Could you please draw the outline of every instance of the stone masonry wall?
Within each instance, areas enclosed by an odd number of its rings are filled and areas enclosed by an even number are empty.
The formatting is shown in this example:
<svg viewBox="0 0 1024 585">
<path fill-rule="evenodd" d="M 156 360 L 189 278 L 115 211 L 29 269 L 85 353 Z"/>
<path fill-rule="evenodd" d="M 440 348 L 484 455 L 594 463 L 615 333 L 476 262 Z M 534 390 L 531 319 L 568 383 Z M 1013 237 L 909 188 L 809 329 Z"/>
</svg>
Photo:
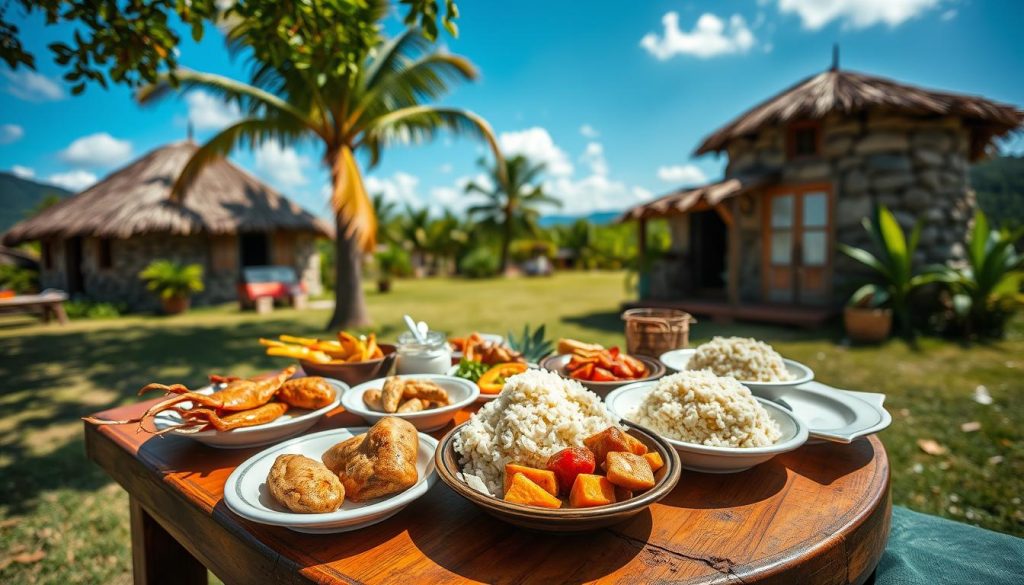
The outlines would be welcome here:
<svg viewBox="0 0 1024 585">
<path fill-rule="evenodd" d="M 918 218 L 923 218 L 924 225 L 915 261 L 920 264 L 961 260 L 964 255 L 963 240 L 975 207 L 975 197 L 967 182 L 969 134 L 958 118 L 916 118 L 872 111 L 856 117 L 828 116 L 821 124 L 822 157 L 797 161 L 786 161 L 785 129 L 767 129 L 755 137 L 734 140 L 728 147 L 729 160 L 726 176 L 757 170 L 781 170 L 783 184 L 830 182 L 833 186 L 836 240 L 854 246 L 870 246 L 870 241 L 860 222 L 876 203 L 888 206 L 903 227 L 909 230 Z M 743 298 L 757 295 L 748 285 L 760 283 L 760 226 L 758 205 L 748 205 L 754 218 L 743 223 L 744 264 L 742 268 Z M 851 285 L 842 278 L 858 267 L 850 260 L 834 249 L 835 300 L 841 301 Z"/>
</svg>

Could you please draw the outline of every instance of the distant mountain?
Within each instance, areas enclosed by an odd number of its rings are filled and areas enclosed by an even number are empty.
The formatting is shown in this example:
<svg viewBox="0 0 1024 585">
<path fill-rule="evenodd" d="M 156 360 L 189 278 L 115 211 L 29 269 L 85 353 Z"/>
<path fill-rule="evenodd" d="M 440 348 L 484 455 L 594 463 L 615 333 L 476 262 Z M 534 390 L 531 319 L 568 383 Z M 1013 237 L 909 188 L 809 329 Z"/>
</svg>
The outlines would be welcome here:
<svg viewBox="0 0 1024 585">
<path fill-rule="evenodd" d="M 1024 225 L 1024 156 L 1004 156 L 987 160 L 972 166 L 970 170 L 971 185 L 976 192 L 979 205 L 989 217 L 998 218 L 1000 223 L 1008 222 L 1017 225 Z"/>
<path fill-rule="evenodd" d="M 568 225 L 574 223 L 580 219 L 587 219 L 591 224 L 602 225 L 611 223 L 621 215 L 622 211 L 601 211 L 583 215 L 549 215 L 540 217 L 539 224 L 543 227 L 549 227 L 557 225 Z"/>
<path fill-rule="evenodd" d="M 31 180 L 21 178 L 7 172 L 0 172 L 0 233 L 4 232 L 16 223 L 26 218 L 28 214 L 48 196 L 56 195 L 62 198 L 69 196 L 71 192 L 56 186 L 42 184 Z"/>
</svg>

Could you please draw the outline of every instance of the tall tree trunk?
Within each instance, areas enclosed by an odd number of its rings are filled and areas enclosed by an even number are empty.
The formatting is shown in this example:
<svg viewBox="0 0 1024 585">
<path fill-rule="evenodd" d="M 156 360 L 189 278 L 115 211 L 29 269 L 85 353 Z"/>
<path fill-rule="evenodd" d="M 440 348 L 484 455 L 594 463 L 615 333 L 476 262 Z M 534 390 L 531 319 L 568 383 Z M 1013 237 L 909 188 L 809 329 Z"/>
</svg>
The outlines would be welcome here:
<svg viewBox="0 0 1024 585">
<path fill-rule="evenodd" d="M 327 326 L 328 331 L 370 325 L 370 320 L 366 305 L 361 279 L 361 252 L 357 242 L 352 238 L 346 236 L 347 226 L 340 217 L 336 215 L 335 266 L 336 270 L 335 289 L 335 306 L 333 314 Z"/>
</svg>

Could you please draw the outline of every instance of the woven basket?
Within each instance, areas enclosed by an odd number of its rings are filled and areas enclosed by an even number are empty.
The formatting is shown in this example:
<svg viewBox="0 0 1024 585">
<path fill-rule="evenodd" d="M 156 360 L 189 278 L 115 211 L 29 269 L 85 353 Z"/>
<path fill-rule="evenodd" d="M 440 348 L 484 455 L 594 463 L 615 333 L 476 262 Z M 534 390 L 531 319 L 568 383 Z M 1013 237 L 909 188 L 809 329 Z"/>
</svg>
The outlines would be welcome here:
<svg viewBox="0 0 1024 585">
<path fill-rule="evenodd" d="M 625 334 L 628 353 L 656 357 L 670 350 L 689 347 L 689 324 L 698 322 L 690 314 L 676 309 L 654 308 L 638 308 L 624 311 L 621 318 L 625 321 Z"/>
</svg>

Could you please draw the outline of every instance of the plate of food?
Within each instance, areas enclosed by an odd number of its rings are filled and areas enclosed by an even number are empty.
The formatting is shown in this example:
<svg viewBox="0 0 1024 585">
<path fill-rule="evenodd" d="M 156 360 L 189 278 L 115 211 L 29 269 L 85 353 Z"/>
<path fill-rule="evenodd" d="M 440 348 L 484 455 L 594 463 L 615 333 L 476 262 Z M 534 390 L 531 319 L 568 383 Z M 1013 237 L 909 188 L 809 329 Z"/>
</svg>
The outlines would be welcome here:
<svg viewBox="0 0 1024 585">
<path fill-rule="evenodd" d="M 481 393 L 475 384 L 462 378 L 451 376 L 427 374 L 410 374 L 393 376 L 370 381 L 356 386 L 342 396 L 342 406 L 348 411 L 358 415 L 372 424 L 390 415 L 410 421 L 419 431 L 433 431 L 443 427 L 449 423 L 460 409 L 474 402 Z"/>
<path fill-rule="evenodd" d="M 343 382 L 313 376 L 293 377 L 297 368 L 292 366 L 270 375 L 262 375 L 247 379 L 227 376 L 210 376 L 211 385 L 192 391 L 182 384 L 167 385 L 155 383 L 143 387 L 139 394 L 154 391 L 164 391 L 168 395 L 136 419 L 113 421 L 85 419 L 96 424 L 114 424 L 137 423 L 140 429 L 157 434 L 173 434 L 187 437 L 213 447 L 224 448 L 244 448 L 265 445 L 299 434 L 312 426 L 321 418 L 339 405 L 341 395 L 349 388 Z M 150 420 L 153 428 L 145 426 Z"/>
<path fill-rule="evenodd" d="M 426 493 L 436 481 L 433 456 L 438 440 L 415 430 L 411 423 L 395 417 L 387 417 L 370 427 L 333 429 L 295 438 L 255 454 L 236 468 L 228 478 L 224 488 L 224 501 L 234 513 L 252 522 L 286 527 L 294 531 L 319 534 L 351 531 L 386 520 Z"/>
<path fill-rule="evenodd" d="M 462 349 L 457 354 L 460 359 L 456 365 L 451 368 L 449 375 L 466 379 L 477 384 L 480 390 L 477 402 L 487 402 L 495 399 L 502 389 L 505 379 L 529 368 L 536 368 L 539 361 L 552 353 L 553 348 L 552 343 L 545 338 L 546 327 L 543 325 L 532 331 L 528 324 L 518 336 L 510 332 L 506 337 L 489 334 L 474 333 L 466 338 L 457 338 L 452 340 L 453 346 Z"/>
<path fill-rule="evenodd" d="M 557 372 L 563 376 L 580 381 L 584 386 L 604 397 L 612 390 L 626 384 L 660 378 L 665 372 L 665 366 L 658 361 L 645 356 L 632 356 L 622 352 L 617 347 L 605 348 L 598 344 L 591 344 L 571 339 L 560 339 L 558 343 L 558 354 L 544 359 L 540 364 L 541 368 Z"/>
<path fill-rule="evenodd" d="M 266 354 L 270 356 L 285 357 L 298 360 L 305 373 L 340 380 L 351 386 L 373 379 L 385 376 L 391 371 L 396 355 L 395 345 L 378 343 L 374 332 L 364 336 L 342 331 L 337 334 L 337 339 L 320 339 L 282 335 L 276 340 L 262 338 L 258 341 L 266 348 Z"/>
<path fill-rule="evenodd" d="M 630 384 L 614 391 L 605 398 L 609 409 L 628 423 L 643 425 L 667 440 L 678 452 L 684 468 L 709 473 L 733 473 L 743 471 L 783 453 L 797 449 L 808 440 L 807 426 L 789 410 L 769 400 L 753 396 L 750 390 L 731 377 L 720 377 L 707 370 L 687 370 L 653 381 Z"/>
<path fill-rule="evenodd" d="M 469 335 L 464 337 L 451 337 L 448 341 L 452 348 L 452 354 L 454 359 L 460 359 L 468 353 L 471 356 L 489 351 L 491 348 L 506 347 L 506 341 L 504 336 L 498 334 L 490 333 L 473 332 Z"/>
<path fill-rule="evenodd" d="M 509 378 L 498 399 L 485 405 L 468 420 L 445 435 L 434 457 L 440 478 L 449 487 L 493 516 L 519 526 L 547 531 L 570 532 L 590 530 L 624 521 L 668 495 L 680 479 L 678 455 L 665 440 L 639 426 L 624 426 L 596 395 L 577 382 L 544 370 L 530 370 Z"/>
<path fill-rule="evenodd" d="M 476 402 L 488 402 L 497 398 L 502 389 L 506 378 L 538 366 L 521 361 L 502 363 L 490 365 L 477 361 L 463 359 L 449 370 L 449 375 L 470 381 L 476 385 L 479 391 Z"/>
<path fill-rule="evenodd" d="M 749 388 L 755 395 L 775 400 L 780 391 L 807 383 L 814 379 L 814 372 L 805 365 L 796 361 L 784 358 L 768 344 L 751 338 L 731 337 L 715 337 L 710 341 L 690 349 L 678 349 L 664 353 L 659 358 L 662 364 L 675 371 L 708 369 L 719 376 L 731 376 Z"/>
</svg>

